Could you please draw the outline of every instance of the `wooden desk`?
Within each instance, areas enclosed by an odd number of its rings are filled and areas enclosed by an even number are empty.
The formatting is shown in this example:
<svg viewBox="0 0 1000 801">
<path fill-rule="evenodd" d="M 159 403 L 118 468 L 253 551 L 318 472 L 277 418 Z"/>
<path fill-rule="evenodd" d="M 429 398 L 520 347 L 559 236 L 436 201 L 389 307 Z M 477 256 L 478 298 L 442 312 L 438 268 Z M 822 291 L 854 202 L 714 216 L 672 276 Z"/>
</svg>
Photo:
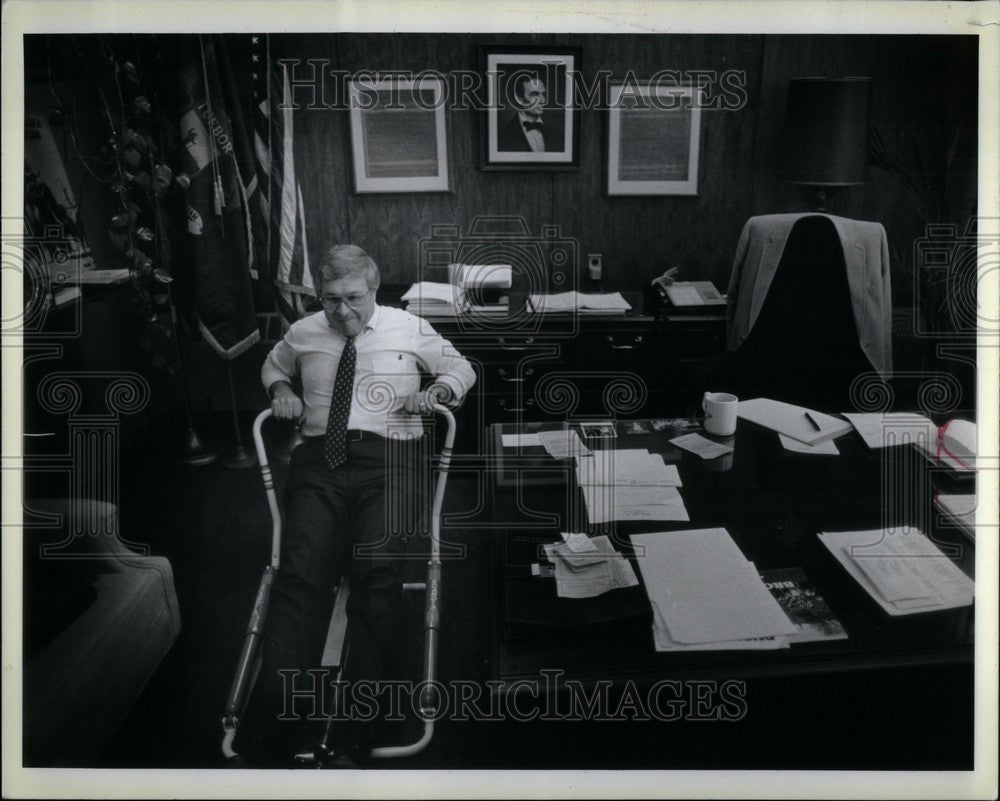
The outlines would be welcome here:
<svg viewBox="0 0 1000 801">
<path fill-rule="evenodd" d="M 621 294 L 632 307 L 627 313 L 607 314 L 531 313 L 525 309 L 526 293 L 511 292 L 509 314 L 499 317 L 431 316 L 426 320 L 472 362 L 477 374 L 477 383 L 461 412 L 459 429 L 464 438 L 482 433 L 489 424 L 497 422 L 516 424 L 537 421 L 556 421 L 583 415 L 602 417 L 612 415 L 620 419 L 648 416 L 653 409 L 674 414 L 684 414 L 699 396 L 703 382 L 692 378 L 697 367 L 724 350 L 725 317 L 721 309 L 698 313 L 671 310 L 641 291 L 626 291 Z M 379 302 L 402 307 L 400 297 L 407 287 L 389 286 L 380 288 Z M 461 442 L 461 451 L 486 454 L 486 442 Z"/>
<path fill-rule="evenodd" d="M 726 469 L 668 444 L 676 429 L 647 434 L 626 434 L 628 423 L 617 423 L 617 439 L 587 441 L 588 447 L 648 448 L 679 468 L 690 522 L 618 523 L 582 531 L 610 533 L 619 550 L 629 555 L 629 533 L 725 526 L 747 559 L 759 569 L 802 568 L 849 633 L 846 640 L 793 644 L 786 650 L 658 653 L 653 649 L 650 615 L 643 591 L 637 604 L 625 597 L 632 589 L 608 592 L 623 599 L 603 609 L 612 620 L 588 625 L 566 625 L 579 601 L 557 598 L 553 578 L 533 577 L 529 565 L 542 560 L 539 546 L 586 519 L 571 463 L 554 461 L 538 448 L 515 452 L 499 449 L 501 433 L 515 433 L 512 426 L 495 425 L 489 430 L 494 449 L 493 514 L 496 527 L 494 555 L 494 677 L 502 688 L 521 682 L 544 686 L 544 672 L 559 671 L 560 680 L 592 688 L 603 682 L 647 688 L 665 680 L 748 681 L 750 689 L 796 684 L 796 706 L 759 709 L 753 737 L 779 737 L 810 718 L 840 714 L 840 725 L 862 727 L 866 738 L 886 723 L 868 702 L 853 699 L 859 686 L 878 689 L 880 702 L 899 709 L 893 723 L 910 736 L 946 740 L 944 765 L 971 758 L 972 672 L 974 607 L 890 618 L 819 542 L 816 532 L 916 525 L 933 538 L 969 576 L 973 574 L 974 548 L 960 533 L 940 523 L 932 505 L 932 491 L 972 491 L 940 473 L 910 447 L 871 451 L 853 432 L 837 440 L 840 456 L 801 455 L 784 451 L 775 434 L 740 421 L 731 467 Z M 949 670 L 948 690 L 963 699 L 963 706 L 949 705 L 945 722 L 931 700 L 942 690 L 939 669 Z M 876 766 L 907 764 L 905 743 L 885 741 L 885 762 L 869 752 Z M 850 729 L 809 735 L 850 741 Z"/>
</svg>

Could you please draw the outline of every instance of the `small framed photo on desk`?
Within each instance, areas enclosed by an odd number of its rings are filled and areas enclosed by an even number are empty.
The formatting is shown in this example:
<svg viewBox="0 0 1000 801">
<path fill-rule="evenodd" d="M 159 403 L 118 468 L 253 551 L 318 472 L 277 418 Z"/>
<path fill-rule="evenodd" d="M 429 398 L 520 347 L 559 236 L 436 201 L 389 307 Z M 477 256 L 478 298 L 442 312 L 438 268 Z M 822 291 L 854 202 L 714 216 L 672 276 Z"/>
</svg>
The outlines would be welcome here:
<svg viewBox="0 0 1000 801">
<path fill-rule="evenodd" d="M 579 423 L 580 429 L 586 439 L 614 439 L 617 435 L 614 423 L 602 421 L 586 422 Z"/>
</svg>

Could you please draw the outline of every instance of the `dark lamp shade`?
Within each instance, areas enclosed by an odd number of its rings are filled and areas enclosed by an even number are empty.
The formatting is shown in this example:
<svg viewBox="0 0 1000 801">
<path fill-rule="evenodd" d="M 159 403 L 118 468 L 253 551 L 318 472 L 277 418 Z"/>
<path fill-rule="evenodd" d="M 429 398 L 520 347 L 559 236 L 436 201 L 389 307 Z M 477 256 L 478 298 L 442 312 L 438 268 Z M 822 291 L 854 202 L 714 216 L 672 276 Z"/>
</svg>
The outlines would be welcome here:
<svg viewBox="0 0 1000 801">
<path fill-rule="evenodd" d="M 789 81 L 785 123 L 785 138 L 781 172 L 784 181 L 815 186 L 845 186 L 865 183 L 866 177 L 867 137 L 871 78 L 796 78 Z"/>
</svg>

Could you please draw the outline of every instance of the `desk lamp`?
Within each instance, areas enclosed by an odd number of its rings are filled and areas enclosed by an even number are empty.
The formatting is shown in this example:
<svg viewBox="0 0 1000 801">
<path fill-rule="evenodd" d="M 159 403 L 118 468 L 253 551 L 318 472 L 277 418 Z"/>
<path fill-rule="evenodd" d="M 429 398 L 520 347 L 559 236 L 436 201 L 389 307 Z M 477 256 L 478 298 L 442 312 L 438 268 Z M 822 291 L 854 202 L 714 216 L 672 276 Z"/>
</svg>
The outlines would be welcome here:
<svg viewBox="0 0 1000 801">
<path fill-rule="evenodd" d="M 871 78 L 866 77 L 827 78 L 794 78 L 789 81 L 785 123 L 785 150 L 781 173 L 785 181 L 814 189 L 813 211 L 826 211 L 827 190 L 861 184 L 866 180 L 867 137 Z"/>
</svg>

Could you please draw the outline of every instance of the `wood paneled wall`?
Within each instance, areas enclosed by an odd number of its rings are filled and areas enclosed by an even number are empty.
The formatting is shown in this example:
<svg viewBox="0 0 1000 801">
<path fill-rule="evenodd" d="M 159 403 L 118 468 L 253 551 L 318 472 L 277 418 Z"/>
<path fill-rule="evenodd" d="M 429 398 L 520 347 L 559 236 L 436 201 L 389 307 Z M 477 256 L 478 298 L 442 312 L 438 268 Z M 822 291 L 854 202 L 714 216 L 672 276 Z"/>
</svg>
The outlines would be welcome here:
<svg viewBox="0 0 1000 801">
<path fill-rule="evenodd" d="M 485 172 L 480 169 L 480 115 L 471 109 L 450 112 L 450 151 L 454 189 L 450 194 L 354 194 L 346 110 L 302 109 L 295 113 L 297 166 L 307 211 L 307 236 L 314 263 L 328 244 L 352 241 L 366 248 L 382 267 L 385 282 L 406 283 L 418 278 L 418 244 L 436 223 L 458 224 L 465 231 L 477 215 L 522 215 L 533 233 L 550 224 L 577 241 L 582 276 L 585 253 L 603 253 L 606 289 L 638 288 L 670 266 L 679 266 L 682 278 L 708 279 L 725 288 L 737 239 L 746 218 L 757 214 L 809 210 L 809 200 L 800 188 L 782 183 L 776 175 L 788 79 L 795 77 L 864 75 L 872 77 L 872 125 L 902 150 L 913 140 L 925 155 L 913 165 L 921 182 L 943 189 L 939 218 L 963 227 L 976 206 L 976 40 L 971 37 L 906 36 L 660 35 L 594 36 L 457 35 L 433 34 L 342 34 L 278 36 L 272 47 L 286 57 L 328 59 L 330 68 L 350 72 L 361 70 L 479 70 L 479 44 L 570 44 L 582 47 L 582 71 L 589 81 L 600 69 L 622 78 L 629 69 L 640 79 L 662 70 L 739 70 L 745 74 L 746 105 L 734 111 L 712 110 L 703 113 L 699 191 L 696 197 L 607 197 L 606 192 L 606 112 L 583 109 L 580 170 L 568 172 Z M 882 222 L 887 228 L 895 259 L 904 267 L 925 222 L 899 176 L 872 168 L 866 185 L 844 190 L 830 200 L 830 213 Z"/>
</svg>

